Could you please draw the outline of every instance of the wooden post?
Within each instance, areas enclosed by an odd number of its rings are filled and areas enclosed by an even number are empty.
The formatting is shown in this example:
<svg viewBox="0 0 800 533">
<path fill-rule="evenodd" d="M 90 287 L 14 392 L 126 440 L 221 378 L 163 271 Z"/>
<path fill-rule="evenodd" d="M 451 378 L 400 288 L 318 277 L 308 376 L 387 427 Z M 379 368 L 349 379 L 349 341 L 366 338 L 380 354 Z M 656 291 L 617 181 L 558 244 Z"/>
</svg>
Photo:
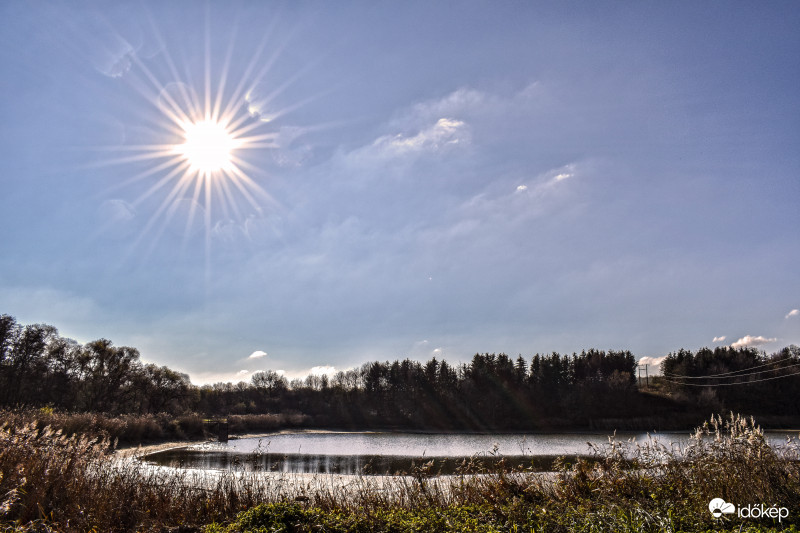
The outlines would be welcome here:
<svg viewBox="0 0 800 533">
<path fill-rule="evenodd" d="M 227 442 L 229 437 L 228 432 L 228 424 L 227 420 L 222 420 L 217 422 L 217 433 L 219 442 Z"/>
<path fill-rule="evenodd" d="M 229 425 L 227 419 L 205 419 L 203 422 L 205 430 L 216 436 L 219 442 L 227 442 L 229 439 Z"/>
</svg>

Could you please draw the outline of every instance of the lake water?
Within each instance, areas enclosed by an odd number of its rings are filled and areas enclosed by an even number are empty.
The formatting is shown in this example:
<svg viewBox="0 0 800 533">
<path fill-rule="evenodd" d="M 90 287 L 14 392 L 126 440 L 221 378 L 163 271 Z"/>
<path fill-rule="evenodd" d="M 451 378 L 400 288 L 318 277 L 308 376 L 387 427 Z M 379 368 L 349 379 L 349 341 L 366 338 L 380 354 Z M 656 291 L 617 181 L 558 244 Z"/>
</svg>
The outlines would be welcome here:
<svg viewBox="0 0 800 533">
<path fill-rule="evenodd" d="M 601 446 L 608 443 L 608 433 L 514 434 L 434 434 L 378 432 L 288 432 L 260 437 L 231 440 L 227 443 L 205 443 L 153 453 L 141 458 L 148 464 L 177 468 L 198 469 L 208 471 L 232 470 L 276 472 L 298 474 L 388 475 L 412 472 L 426 463 L 432 474 L 450 474 L 459 472 L 470 459 L 485 466 L 491 466 L 503 460 L 507 466 L 521 466 L 543 471 L 552 469 L 556 457 L 591 456 L 591 444 Z M 656 434 L 651 437 L 665 445 L 686 442 L 689 432 Z M 617 441 L 647 442 L 647 433 L 616 433 Z M 766 434 L 773 445 L 780 446 L 790 432 L 771 432 Z"/>
</svg>

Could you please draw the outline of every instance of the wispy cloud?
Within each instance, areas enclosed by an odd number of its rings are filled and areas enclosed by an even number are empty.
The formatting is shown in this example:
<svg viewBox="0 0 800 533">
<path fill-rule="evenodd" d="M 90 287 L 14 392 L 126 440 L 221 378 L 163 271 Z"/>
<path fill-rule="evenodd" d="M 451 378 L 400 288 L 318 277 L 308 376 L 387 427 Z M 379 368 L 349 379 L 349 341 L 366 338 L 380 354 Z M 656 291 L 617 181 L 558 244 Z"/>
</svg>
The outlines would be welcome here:
<svg viewBox="0 0 800 533">
<path fill-rule="evenodd" d="M 725 341 L 726 337 L 727 336 L 715 336 L 712 341 L 712 342 L 716 343 Z"/>
<path fill-rule="evenodd" d="M 525 87 L 519 91 L 508 94 L 481 91 L 470 87 L 462 87 L 443 96 L 420 101 L 399 112 L 384 126 L 389 133 L 380 136 L 370 144 L 348 153 L 347 160 L 352 164 L 365 165 L 374 160 L 387 161 L 441 152 L 448 148 L 472 144 L 473 127 L 485 134 L 489 133 L 493 144 L 509 136 L 519 140 L 519 131 L 526 131 L 526 125 L 542 100 L 541 84 L 537 82 Z M 570 173 L 559 173 L 560 179 L 568 178 Z"/>
<path fill-rule="evenodd" d="M 800 315 L 800 309 L 792 309 L 786 316 L 785 314 L 785 318 L 788 319 L 788 318 Z"/>
<path fill-rule="evenodd" d="M 428 122 L 444 116 L 457 116 L 469 120 L 473 118 L 482 121 L 488 119 L 492 121 L 499 119 L 509 126 L 516 126 L 526 121 L 520 115 L 528 116 L 552 104 L 553 100 L 542 82 L 534 82 L 519 90 L 508 93 L 483 91 L 470 87 L 462 87 L 441 97 L 428 99 L 417 103 L 398 115 L 390 124 L 403 128 L 424 121 Z"/>
<path fill-rule="evenodd" d="M 553 184 L 566 179 L 574 177 L 576 170 L 576 163 L 571 163 L 561 167 L 555 168 L 541 174 L 537 177 L 537 181 L 544 185 Z"/>
<path fill-rule="evenodd" d="M 259 350 L 257 350 L 253 352 L 248 356 L 248 359 L 259 359 L 267 356 L 268 355 L 265 351 Z"/>
<path fill-rule="evenodd" d="M 562 182 L 579 174 L 581 165 L 575 162 L 541 172 L 526 182 L 518 185 L 511 191 L 507 181 L 504 188 L 492 186 L 471 197 L 460 206 L 458 214 L 471 219 L 478 217 L 483 218 L 482 225 L 487 223 L 486 217 L 497 218 L 496 222 L 506 226 L 511 222 L 540 215 L 549 210 L 558 208 L 557 196 L 559 189 L 563 186 Z"/>
<path fill-rule="evenodd" d="M 399 125 L 421 121 L 427 121 L 444 116 L 461 116 L 475 110 L 484 109 L 493 97 L 481 91 L 471 88 L 460 88 L 439 99 L 433 99 L 417 103 L 411 107 L 409 111 L 393 122 Z"/>
<path fill-rule="evenodd" d="M 751 347 L 758 346 L 770 343 L 777 341 L 777 338 L 766 338 L 762 336 L 756 336 L 746 335 L 730 345 L 734 348 Z"/>
<path fill-rule="evenodd" d="M 467 124 L 463 121 L 451 118 L 439 118 L 434 124 L 427 127 L 410 137 L 402 134 L 381 136 L 372 143 L 371 150 L 377 155 L 392 158 L 424 152 L 436 152 L 447 146 L 468 143 L 470 138 Z"/>
</svg>

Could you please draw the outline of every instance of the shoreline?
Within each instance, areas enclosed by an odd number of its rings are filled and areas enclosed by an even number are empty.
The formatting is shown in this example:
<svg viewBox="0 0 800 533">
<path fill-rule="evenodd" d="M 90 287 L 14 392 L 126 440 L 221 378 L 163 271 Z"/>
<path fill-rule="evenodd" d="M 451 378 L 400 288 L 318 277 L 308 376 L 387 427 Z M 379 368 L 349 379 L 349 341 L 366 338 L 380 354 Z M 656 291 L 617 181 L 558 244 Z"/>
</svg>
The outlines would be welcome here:
<svg viewBox="0 0 800 533">
<path fill-rule="evenodd" d="M 563 431 L 454 431 L 384 429 L 356 430 L 296 428 L 262 432 L 236 434 L 229 437 L 229 441 L 264 438 L 276 435 L 295 434 L 330 434 L 353 433 L 404 433 L 428 435 L 511 435 L 515 434 L 526 435 L 551 435 L 555 434 L 572 435 L 579 434 L 611 436 L 617 434 L 645 433 L 650 434 L 680 434 L 685 432 L 687 436 L 691 434 L 692 430 L 668 430 L 664 431 L 642 430 L 600 430 L 596 429 L 588 430 L 574 429 Z M 121 458 L 136 457 L 167 450 L 184 448 L 205 443 L 219 443 L 216 439 L 211 438 L 176 441 L 172 440 L 125 445 L 117 448 L 113 451 L 114 455 Z M 800 429 L 773 428 L 761 428 L 766 433 L 778 433 L 795 434 L 795 438 L 800 438 Z"/>
</svg>

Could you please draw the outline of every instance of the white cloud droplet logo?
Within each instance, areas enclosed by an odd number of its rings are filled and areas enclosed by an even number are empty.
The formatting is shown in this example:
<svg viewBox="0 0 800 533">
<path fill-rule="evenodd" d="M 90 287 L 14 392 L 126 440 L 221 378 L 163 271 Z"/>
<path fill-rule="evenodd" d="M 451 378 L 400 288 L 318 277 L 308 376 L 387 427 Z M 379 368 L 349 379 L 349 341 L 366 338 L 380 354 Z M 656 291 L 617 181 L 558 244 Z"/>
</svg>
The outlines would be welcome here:
<svg viewBox="0 0 800 533">
<path fill-rule="evenodd" d="M 710 501 L 709 506 L 709 510 L 714 517 L 718 518 L 724 514 L 730 514 L 735 513 L 736 509 L 734 504 L 725 502 L 722 498 L 715 498 Z"/>
</svg>

